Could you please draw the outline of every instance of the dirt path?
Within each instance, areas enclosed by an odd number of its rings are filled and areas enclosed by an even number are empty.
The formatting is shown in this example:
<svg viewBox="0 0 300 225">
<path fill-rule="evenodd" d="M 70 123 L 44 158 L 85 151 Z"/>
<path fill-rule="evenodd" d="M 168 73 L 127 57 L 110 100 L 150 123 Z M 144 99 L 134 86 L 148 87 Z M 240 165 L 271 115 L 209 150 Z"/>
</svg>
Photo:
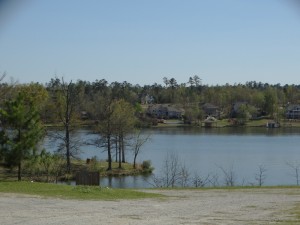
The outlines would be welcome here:
<svg viewBox="0 0 300 225">
<path fill-rule="evenodd" d="M 161 199 L 128 200 L 116 201 L 86 201 L 72 200 L 50 199 L 20 195 L 6 194 L 0 194 L 0 225 L 7 225 L 19 224 L 26 225 L 48 225 L 52 224 L 69 225 L 95 225 L 101 224 L 106 225 L 110 224 L 115 225 L 156 225 L 161 224 L 165 225 L 188 224 L 206 225 L 211 224 L 248 224 L 279 224 L 283 221 L 298 221 L 294 217 L 290 215 L 291 209 L 298 203 L 300 203 L 300 189 L 242 189 L 238 190 L 152 190 L 150 192 L 161 193 L 169 197 Z"/>
</svg>

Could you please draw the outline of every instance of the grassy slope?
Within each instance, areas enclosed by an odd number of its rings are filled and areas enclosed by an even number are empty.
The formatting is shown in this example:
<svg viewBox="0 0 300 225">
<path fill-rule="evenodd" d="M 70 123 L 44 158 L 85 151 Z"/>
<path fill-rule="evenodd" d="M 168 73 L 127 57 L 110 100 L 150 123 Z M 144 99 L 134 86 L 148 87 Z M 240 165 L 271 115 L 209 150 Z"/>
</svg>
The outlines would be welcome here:
<svg viewBox="0 0 300 225">
<path fill-rule="evenodd" d="M 158 194 L 146 193 L 128 189 L 116 189 L 106 188 L 87 186 L 74 186 L 51 184 L 47 183 L 27 182 L 0 182 L 0 193 L 13 193 L 34 195 L 38 196 L 47 197 L 51 197 L 67 199 L 97 200 L 111 200 L 130 199 L 151 198 L 158 197 L 162 196 Z"/>
</svg>

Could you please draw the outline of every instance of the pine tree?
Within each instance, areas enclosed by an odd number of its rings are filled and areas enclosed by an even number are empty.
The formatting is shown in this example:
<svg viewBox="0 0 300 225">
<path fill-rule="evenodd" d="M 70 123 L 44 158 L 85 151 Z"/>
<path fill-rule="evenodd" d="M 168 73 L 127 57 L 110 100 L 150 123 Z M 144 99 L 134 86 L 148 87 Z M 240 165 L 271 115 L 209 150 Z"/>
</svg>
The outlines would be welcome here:
<svg viewBox="0 0 300 225">
<path fill-rule="evenodd" d="M 43 129 L 41 125 L 39 115 L 33 102 L 26 102 L 24 99 L 24 94 L 19 93 L 15 99 L 9 100 L 5 102 L 4 107 L 0 111 L 1 121 L 2 125 L 1 138 L 2 150 L 6 164 L 10 166 L 18 166 L 18 180 L 21 180 L 22 168 L 22 162 L 31 156 L 35 153 L 36 145 L 41 139 L 43 135 Z"/>
</svg>

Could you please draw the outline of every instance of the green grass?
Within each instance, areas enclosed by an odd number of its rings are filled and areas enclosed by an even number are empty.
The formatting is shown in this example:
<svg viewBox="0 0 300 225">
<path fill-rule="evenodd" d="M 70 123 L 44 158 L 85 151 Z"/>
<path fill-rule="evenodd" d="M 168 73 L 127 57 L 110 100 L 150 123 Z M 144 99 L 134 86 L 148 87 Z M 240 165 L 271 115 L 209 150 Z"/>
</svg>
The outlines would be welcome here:
<svg viewBox="0 0 300 225">
<path fill-rule="evenodd" d="M 295 205 L 295 207 L 290 210 L 286 210 L 288 211 L 284 212 L 288 215 L 290 215 L 290 219 L 282 220 L 284 221 L 280 221 L 276 224 L 281 225 L 296 225 L 300 224 L 300 203 L 299 203 Z"/>
<path fill-rule="evenodd" d="M 37 196 L 46 197 L 50 197 L 66 199 L 96 200 L 111 200 L 132 199 L 153 198 L 162 197 L 162 195 L 137 191 L 129 189 L 122 189 L 102 188 L 98 186 L 73 186 L 52 184 L 46 183 L 30 182 L 26 182 L 0 182 L 0 193 L 12 193 L 33 195 Z"/>
<path fill-rule="evenodd" d="M 141 165 L 139 164 L 136 165 L 136 169 L 133 168 L 133 164 L 129 163 L 122 163 L 122 167 L 120 170 L 119 165 L 119 163 L 113 161 L 112 164 L 112 170 L 110 171 L 105 171 L 108 167 L 108 162 L 104 161 L 99 161 L 92 163 L 88 165 L 86 163 L 84 160 L 72 160 L 72 163 L 73 173 L 76 173 L 76 171 L 85 170 L 95 171 L 99 171 L 101 176 L 124 176 L 137 175 L 144 174 L 146 171 L 142 169 Z"/>
<path fill-rule="evenodd" d="M 87 164 L 85 160 L 71 160 L 71 173 L 60 176 L 59 179 L 66 180 L 70 179 L 74 181 L 77 171 L 88 171 L 99 172 L 101 176 L 131 176 L 152 173 L 148 171 L 150 170 L 143 169 L 141 164 L 137 163 L 136 169 L 133 168 L 133 164 L 129 163 L 122 163 L 122 169 L 118 168 L 120 164 L 116 162 L 112 162 L 112 170 L 108 171 L 106 170 L 108 166 L 108 162 L 104 161 L 99 161 Z M 0 163 L 0 181 L 17 181 L 17 168 L 8 169 L 4 167 L 4 165 Z M 41 174 L 40 173 L 37 177 L 36 174 L 31 174 L 24 169 L 23 168 L 22 180 L 27 181 L 33 180 L 40 181 L 45 181 L 46 179 L 45 175 Z M 52 175 L 49 179 L 55 179 Z"/>
<path fill-rule="evenodd" d="M 257 127 L 266 127 L 266 124 L 271 120 L 265 119 L 262 119 L 258 120 L 251 120 L 247 121 L 247 122 L 246 126 Z"/>
</svg>

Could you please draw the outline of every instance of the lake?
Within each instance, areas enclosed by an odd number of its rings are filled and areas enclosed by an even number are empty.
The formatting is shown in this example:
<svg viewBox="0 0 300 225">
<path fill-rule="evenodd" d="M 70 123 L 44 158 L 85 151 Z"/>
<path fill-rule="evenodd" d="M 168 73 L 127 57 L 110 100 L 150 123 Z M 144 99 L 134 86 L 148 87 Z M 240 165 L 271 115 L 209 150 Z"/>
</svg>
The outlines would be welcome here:
<svg viewBox="0 0 300 225">
<path fill-rule="evenodd" d="M 233 172 L 236 185 L 248 185 L 257 184 L 256 176 L 259 172 L 260 165 L 265 169 L 264 175 L 265 175 L 264 185 L 296 185 L 295 170 L 287 164 L 298 165 L 300 170 L 300 129 L 296 128 L 282 128 L 278 129 L 256 128 L 210 128 L 212 129 L 186 127 L 178 128 L 173 128 L 159 128 L 145 129 L 144 133 L 151 134 L 151 139 L 142 148 L 141 152 L 138 156 L 138 161 L 150 160 L 155 169 L 154 174 L 159 177 L 165 159 L 168 154 L 176 154 L 181 164 L 188 168 L 191 178 L 196 173 L 202 177 L 210 176 L 215 178 L 219 185 L 224 185 L 224 172 Z M 135 188 L 152 187 L 152 177 L 135 176 L 137 177 L 125 177 L 101 178 L 100 182 L 102 186 L 118 187 L 125 188 Z M 94 157 L 105 160 L 108 154 L 101 149 L 91 146 L 81 146 L 79 157 L 83 159 Z M 82 129 L 77 131 L 76 137 L 83 141 L 87 141 L 97 136 L 87 130 Z M 51 152 L 55 150 L 55 143 L 46 138 L 44 146 Z M 127 161 L 132 162 L 132 154 L 128 149 L 127 154 Z"/>
</svg>

